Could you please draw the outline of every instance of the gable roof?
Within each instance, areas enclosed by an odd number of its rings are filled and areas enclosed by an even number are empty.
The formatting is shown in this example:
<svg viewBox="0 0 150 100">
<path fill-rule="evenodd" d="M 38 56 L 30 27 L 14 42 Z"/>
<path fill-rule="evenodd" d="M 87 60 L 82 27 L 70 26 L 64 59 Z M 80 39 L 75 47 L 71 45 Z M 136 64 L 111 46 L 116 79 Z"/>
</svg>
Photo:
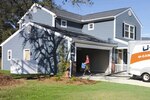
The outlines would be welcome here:
<svg viewBox="0 0 150 100">
<path fill-rule="evenodd" d="M 112 18 L 116 16 L 118 14 L 130 8 L 121 8 L 119 9 L 118 9 L 106 11 L 96 13 L 84 15 L 82 20 L 87 21 L 88 20 L 95 19 L 99 19 Z"/>
<path fill-rule="evenodd" d="M 93 36 L 86 34 L 81 33 L 77 33 L 69 31 L 56 28 L 52 27 L 42 24 L 29 22 L 30 23 L 28 23 L 22 28 L 17 31 L 7 39 L 0 45 L 2 47 L 3 46 L 18 34 L 20 33 L 18 32 L 20 32 L 26 27 L 30 25 L 38 27 L 38 28 L 49 29 L 56 32 L 60 34 L 68 37 L 75 41 L 86 41 L 94 43 L 98 43 L 109 46 L 117 46 L 115 45 L 117 44 L 113 43 L 107 41 L 101 40 Z"/>
<path fill-rule="evenodd" d="M 31 7 L 19 21 L 18 23 L 20 23 L 23 18 L 35 7 L 39 7 L 43 10 L 49 13 L 54 16 L 64 18 L 69 19 L 73 21 L 82 22 L 80 23 L 85 22 L 86 22 L 90 21 L 106 19 L 115 18 L 115 16 L 116 16 L 125 11 L 131 8 L 128 8 L 130 7 L 117 9 L 106 11 L 95 13 L 83 15 L 76 14 L 68 11 L 56 8 L 51 9 L 47 7 L 42 7 L 41 5 L 34 3 Z"/>
<path fill-rule="evenodd" d="M 127 10 L 128 9 L 130 8 L 123 8 L 112 10 L 106 11 L 95 13 L 83 15 L 76 14 L 65 10 L 54 8 L 56 9 L 48 9 L 50 10 L 54 13 L 59 17 L 67 18 L 68 19 L 77 21 L 81 22 L 85 22 L 90 21 L 101 19 L 113 18 L 120 13 L 121 13 Z"/>
</svg>

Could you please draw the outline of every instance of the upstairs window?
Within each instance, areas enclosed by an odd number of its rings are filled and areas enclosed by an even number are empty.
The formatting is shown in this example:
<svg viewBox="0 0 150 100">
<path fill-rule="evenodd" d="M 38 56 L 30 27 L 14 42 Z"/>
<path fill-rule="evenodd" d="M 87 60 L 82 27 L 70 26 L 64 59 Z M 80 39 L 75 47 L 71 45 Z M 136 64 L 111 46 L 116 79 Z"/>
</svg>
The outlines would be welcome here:
<svg viewBox="0 0 150 100">
<path fill-rule="evenodd" d="M 9 62 L 12 58 L 12 50 L 8 50 L 7 53 L 7 59 Z"/>
<path fill-rule="evenodd" d="M 128 24 L 124 23 L 124 37 L 130 39 L 134 39 L 135 35 L 135 26 Z"/>
<path fill-rule="evenodd" d="M 67 28 L 67 21 L 65 20 L 61 20 L 61 27 L 66 28 Z"/>
<path fill-rule="evenodd" d="M 88 26 L 88 30 L 94 30 L 94 23 L 89 23 Z"/>
</svg>

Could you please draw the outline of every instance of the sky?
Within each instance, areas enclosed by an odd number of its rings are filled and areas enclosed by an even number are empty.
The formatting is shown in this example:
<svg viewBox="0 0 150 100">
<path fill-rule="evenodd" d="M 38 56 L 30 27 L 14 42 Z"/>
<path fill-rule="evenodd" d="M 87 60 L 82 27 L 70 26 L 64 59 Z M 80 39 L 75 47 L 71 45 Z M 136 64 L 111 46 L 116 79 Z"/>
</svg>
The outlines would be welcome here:
<svg viewBox="0 0 150 100">
<path fill-rule="evenodd" d="M 59 5 L 64 9 L 71 12 L 83 15 L 88 14 L 99 12 L 115 9 L 122 8 L 131 7 L 135 14 L 138 18 L 140 21 L 142 25 L 142 31 L 141 29 L 142 37 L 150 37 L 150 0 L 91 0 L 95 3 L 92 5 L 84 5 L 76 6 L 78 5 L 73 5 L 69 2 L 68 2 L 64 4 L 61 2 L 64 0 L 55 0 L 55 3 Z"/>
</svg>

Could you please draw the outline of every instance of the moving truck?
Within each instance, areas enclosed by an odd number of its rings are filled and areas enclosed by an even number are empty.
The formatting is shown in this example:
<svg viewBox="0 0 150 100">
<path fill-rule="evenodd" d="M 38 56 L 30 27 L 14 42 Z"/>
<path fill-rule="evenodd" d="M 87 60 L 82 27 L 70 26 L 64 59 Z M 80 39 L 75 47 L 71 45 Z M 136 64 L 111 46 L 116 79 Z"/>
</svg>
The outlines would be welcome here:
<svg viewBox="0 0 150 100">
<path fill-rule="evenodd" d="M 134 76 L 139 76 L 141 77 L 143 81 L 147 82 L 150 81 L 150 41 L 138 40 L 140 41 L 129 41 L 128 48 L 128 73 Z"/>
</svg>

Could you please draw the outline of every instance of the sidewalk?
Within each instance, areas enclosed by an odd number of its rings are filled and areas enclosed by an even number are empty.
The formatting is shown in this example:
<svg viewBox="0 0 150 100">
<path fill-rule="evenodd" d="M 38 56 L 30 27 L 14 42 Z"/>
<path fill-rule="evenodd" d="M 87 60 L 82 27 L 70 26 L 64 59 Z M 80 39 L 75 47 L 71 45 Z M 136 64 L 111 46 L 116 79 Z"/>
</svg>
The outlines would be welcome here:
<svg viewBox="0 0 150 100">
<path fill-rule="evenodd" d="M 126 84 L 135 85 L 147 87 L 150 87 L 150 82 L 144 82 L 141 80 L 132 79 L 130 78 L 131 76 L 124 72 L 122 73 L 120 73 L 109 76 L 105 76 L 104 74 L 98 74 L 90 76 L 86 75 L 87 76 L 81 76 L 81 78 L 86 79 L 88 79 L 98 81 L 112 82 L 117 83 Z"/>
</svg>

